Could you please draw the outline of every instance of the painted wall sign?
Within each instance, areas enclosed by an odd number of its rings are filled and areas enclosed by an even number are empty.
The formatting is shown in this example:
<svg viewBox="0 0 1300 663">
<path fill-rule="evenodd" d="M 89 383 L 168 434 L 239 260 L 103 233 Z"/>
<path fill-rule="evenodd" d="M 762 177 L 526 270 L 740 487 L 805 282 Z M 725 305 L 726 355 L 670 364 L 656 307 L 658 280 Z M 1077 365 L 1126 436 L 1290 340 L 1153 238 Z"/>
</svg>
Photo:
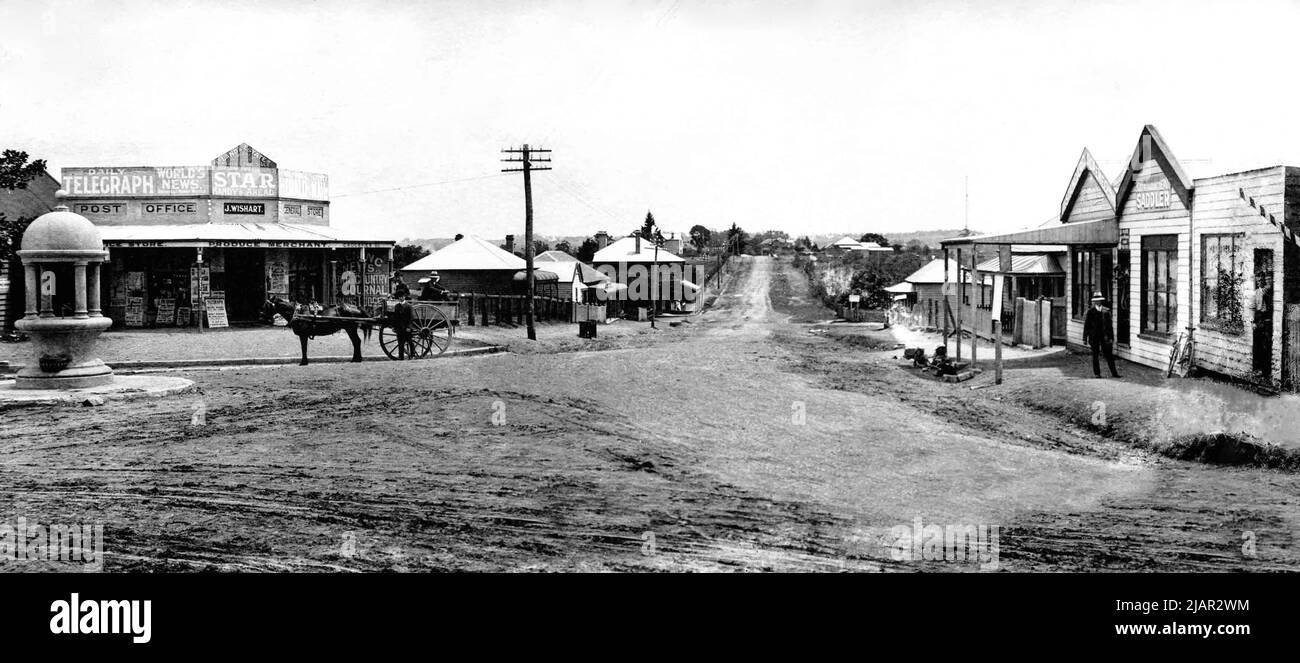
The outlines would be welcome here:
<svg viewBox="0 0 1300 663">
<path fill-rule="evenodd" d="M 277 197 L 277 171 L 273 169 L 226 167 L 213 167 L 212 172 L 212 196 L 264 197 Z"/>
<path fill-rule="evenodd" d="M 279 177 L 279 197 L 285 198 L 324 201 L 328 200 L 328 177 L 323 174 L 286 170 L 280 169 L 278 173 Z"/>
<path fill-rule="evenodd" d="M 107 247 L 125 247 L 129 248 L 150 247 L 162 247 L 166 245 L 163 241 L 153 240 L 106 240 L 103 244 Z"/>
<path fill-rule="evenodd" d="M 209 168 L 205 166 L 183 166 L 179 167 L 163 167 L 155 168 L 157 187 L 160 195 L 174 195 L 178 196 L 201 195 L 208 195 L 209 189 Z"/>
<path fill-rule="evenodd" d="M 1174 197 L 1172 188 L 1165 184 L 1159 187 L 1143 189 L 1134 191 L 1132 195 L 1137 210 L 1158 209 L 1162 209 L 1169 208 Z"/>
<path fill-rule="evenodd" d="M 303 206 L 300 204 L 289 204 L 287 203 L 283 205 L 282 214 L 298 216 L 302 215 L 302 210 Z"/>
<path fill-rule="evenodd" d="M 306 211 L 307 216 L 323 217 L 323 213 L 324 209 L 323 206 L 307 206 Z"/>
<path fill-rule="evenodd" d="M 54 272 L 50 271 L 42 271 L 40 278 L 40 294 L 46 296 L 52 296 L 56 294 L 56 276 Z"/>
<path fill-rule="evenodd" d="M 261 215 L 265 214 L 265 203 L 232 203 L 228 202 L 223 204 L 223 213 L 228 214 L 255 215 Z"/>
<path fill-rule="evenodd" d="M 197 214 L 197 203 L 192 202 L 176 203 L 166 203 L 144 202 L 141 207 L 144 214 Z"/>
<path fill-rule="evenodd" d="M 64 190 L 71 196 L 184 196 L 207 195 L 209 191 L 209 168 L 204 166 L 185 166 L 181 167 L 118 167 L 96 168 L 62 168 L 62 182 Z"/>
<path fill-rule="evenodd" d="M 80 214 L 122 214 L 125 210 L 125 204 L 121 203 L 74 203 L 71 207 L 74 212 Z"/>
</svg>

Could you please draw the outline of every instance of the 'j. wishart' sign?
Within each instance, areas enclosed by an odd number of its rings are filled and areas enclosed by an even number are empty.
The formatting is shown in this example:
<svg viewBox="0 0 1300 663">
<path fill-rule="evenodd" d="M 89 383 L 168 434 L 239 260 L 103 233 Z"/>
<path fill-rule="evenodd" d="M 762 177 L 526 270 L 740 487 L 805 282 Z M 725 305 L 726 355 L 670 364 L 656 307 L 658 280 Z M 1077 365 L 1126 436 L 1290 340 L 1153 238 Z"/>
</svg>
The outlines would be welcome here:
<svg viewBox="0 0 1300 663">
<path fill-rule="evenodd" d="M 234 203 L 228 202 L 223 204 L 223 213 L 228 214 L 259 215 L 265 214 L 265 203 Z"/>
</svg>

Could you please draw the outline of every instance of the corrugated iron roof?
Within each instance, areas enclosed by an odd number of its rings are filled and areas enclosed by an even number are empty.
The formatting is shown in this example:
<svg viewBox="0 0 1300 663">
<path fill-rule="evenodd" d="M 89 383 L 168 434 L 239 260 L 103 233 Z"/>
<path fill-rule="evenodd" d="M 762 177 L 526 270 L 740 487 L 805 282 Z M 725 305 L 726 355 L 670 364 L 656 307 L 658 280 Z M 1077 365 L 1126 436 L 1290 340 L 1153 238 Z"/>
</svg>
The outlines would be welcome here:
<svg viewBox="0 0 1300 663">
<path fill-rule="evenodd" d="M 401 271 L 458 270 L 519 270 L 526 267 L 525 260 L 494 245 L 476 236 L 469 235 L 401 269 Z"/>
<path fill-rule="evenodd" d="M 1018 275 L 1032 275 L 1036 274 L 1051 275 L 1063 275 L 1064 271 L 1054 255 L 1036 254 L 1012 254 L 1012 269 L 1008 272 L 999 272 L 999 260 L 996 256 L 977 264 L 977 268 L 980 272 L 995 273 L 1002 273 Z"/>
<path fill-rule="evenodd" d="M 944 260 L 940 258 L 935 258 L 905 278 L 904 281 L 915 284 L 921 284 L 944 283 Z M 956 261 L 949 259 L 948 261 L 950 276 L 955 280 L 958 267 Z"/>
</svg>

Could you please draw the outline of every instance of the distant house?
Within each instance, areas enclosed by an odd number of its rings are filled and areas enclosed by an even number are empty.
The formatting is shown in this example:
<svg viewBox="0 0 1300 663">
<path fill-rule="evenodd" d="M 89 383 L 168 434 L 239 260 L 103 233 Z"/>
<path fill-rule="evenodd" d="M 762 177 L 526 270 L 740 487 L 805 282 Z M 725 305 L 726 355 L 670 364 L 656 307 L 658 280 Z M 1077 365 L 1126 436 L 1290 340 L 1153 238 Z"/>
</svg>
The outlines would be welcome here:
<svg viewBox="0 0 1300 663">
<path fill-rule="evenodd" d="M 863 245 L 857 240 L 849 236 L 845 236 L 831 244 L 828 248 L 837 249 L 846 251 L 855 250 Z"/>
<path fill-rule="evenodd" d="M 28 183 L 26 188 L 12 190 L 0 189 L 0 213 L 12 221 L 21 218 L 33 219 L 52 210 L 58 203 L 54 194 L 60 187 L 60 183 L 47 173 L 43 172 Z M 0 262 L 0 327 L 11 329 L 14 322 L 24 314 L 24 285 L 20 276 L 21 270 L 11 270 L 11 266 Z"/>
<path fill-rule="evenodd" d="M 418 292 L 417 281 L 432 271 L 438 271 L 441 285 L 452 292 L 501 295 L 522 294 L 526 286 L 525 260 L 471 234 L 399 270 L 398 275 L 414 292 Z M 558 276 L 552 272 L 544 272 L 535 264 L 535 292 L 540 296 L 558 296 Z"/>
<path fill-rule="evenodd" d="M 627 286 L 626 290 L 619 290 L 619 298 L 631 301 L 678 301 L 693 298 L 695 289 L 684 285 L 694 281 L 687 272 L 685 260 L 662 248 L 656 249 L 652 242 L 642 240 L 638 235 L 620 239 L 597 251 L 592 261 L 593 267 L 610 277 L 613 281 Z M 652 280 L 656 275 L 659 281 L 659 288 L 652 288 Z"/>
<path fill-rule="evenodd" d="M 945 313 L 943 287 L 945 279 L 944 259 L 934 259 L 906 277 L 902 282 L 885 289 L 896 295 L 906 295 L 904 301 L 910 304 L 912 313 L 926 327 L 942 328 Z M 957 263 L 950 259 L 947 263 L 948 271 L 948 278 L 955 281 L 958 270 Z M 954 296 L 948 296 L 948 311 L 957 304 Z"/>
<path fill-rule="evenodd" d="M 553 250 L 541 253 L 535 257 L 534 268 L 557 274 L 558 296 L 563 299 L 577 301 L 581 299 L 581 290 L 589 284 L 609 281 L 608 277 L 587 264 L 579 261 L 574 257 L 561 251 Z"/>
</svg>

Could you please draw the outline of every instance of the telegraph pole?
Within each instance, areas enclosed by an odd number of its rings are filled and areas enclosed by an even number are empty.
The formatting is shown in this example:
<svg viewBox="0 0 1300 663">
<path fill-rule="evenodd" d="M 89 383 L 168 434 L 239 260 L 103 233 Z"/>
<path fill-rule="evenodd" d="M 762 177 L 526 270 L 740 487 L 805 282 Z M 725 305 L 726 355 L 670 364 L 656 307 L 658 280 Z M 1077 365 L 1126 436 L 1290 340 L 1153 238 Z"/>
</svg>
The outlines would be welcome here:
<svg viewBox="0 0 1300 663">
<path fill-rule="evenodd" d="M 550 149 L 531 148 L 527 143 L 518 148 L 506 148 L 501 151 L 508 156 L 502 158 L 502 163 L 519 163 L 520 167 L 503 168 L 501 172 L 523 172 L 526 222 L 525 231 L 525 249 L 527 296 L 526 310 L 527 336 L 528 340 L 536 340 L 535 321 L 535 300 L 533 221 L 533 211 L 531 191 L 531 170 L 551 170 L 550 166 L 534 166 L 533 163 L 550 163 Z M 534 153 L 542 156 L 533 158 Z"/>
</svg>

